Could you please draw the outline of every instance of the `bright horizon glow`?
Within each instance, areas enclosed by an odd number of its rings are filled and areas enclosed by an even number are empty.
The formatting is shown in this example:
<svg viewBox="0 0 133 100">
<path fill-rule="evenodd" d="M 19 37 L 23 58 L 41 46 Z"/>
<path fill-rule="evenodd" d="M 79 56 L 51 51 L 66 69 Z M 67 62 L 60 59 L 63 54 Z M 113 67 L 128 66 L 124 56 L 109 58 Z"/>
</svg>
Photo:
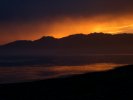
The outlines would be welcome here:
<svg viewBox="0 0 133 100">
<path fill-rule="evenodd" d="M 66 19 L 63 21 L 56 23 L 52 24 L 51 26 L 51 30 L 49 30 L 49 35 L 59 38 L 62 37 L 76 33 L 82 33 L 87 34 L 95 32 L 99 32 L 115 34 L 122 33 L 133 33 L 133 19 L 132 21 L 131 17 L 127 16 L 119 18 L 115 18 L 115 19 L 109 16 L 101 16 L 93 18 L 91 20 L 87 19 L 82 19 L 82 18 L 77 20 L 76 18 L 76 20 L 72 19 Z"/>
<path fill-rule="evenodd" d="M 48 22 L 44 21 L 28 22 L 21 22 L 2 24 L 0 28 L 1 37 L 3 37 L 0 40 L 0 44 L 4 44 L 12 41 L 19 40 L 35 40 L 42 37 L 43 36 L 52 36 L 56 38 L 59 38 L 64 37 L 69 35 L 81 33 L 86 34 L 97 32 L 99 33 L 100 32 L 113 34 L 124 33 L 133 33 L 133 20 L 131 15 L 122 16 L 118 16 L 104 15 L 100 15 L 102 16 L 91 17 L 87 18 L 89 17 L 84 18 L 84 17 L 73 18 L 69 17 L 58 18 L 52 21 Z"/>
</svg>

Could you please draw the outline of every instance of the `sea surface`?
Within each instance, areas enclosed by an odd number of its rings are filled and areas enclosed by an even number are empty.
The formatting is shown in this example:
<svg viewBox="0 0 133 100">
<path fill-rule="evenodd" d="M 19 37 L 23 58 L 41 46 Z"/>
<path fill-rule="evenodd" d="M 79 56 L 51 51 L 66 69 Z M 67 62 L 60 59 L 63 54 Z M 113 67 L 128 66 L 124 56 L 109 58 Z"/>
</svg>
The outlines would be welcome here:
<svg viewBox="0 0 133 100">
<path fill-rule="evenodd" d="M 37 80 L 49 79 L 54 78 L 65 77 L 77 74 L 82 74 L 92 72 L 105 71 L 114 69 L 121 66 L 133 64 L 133 55 L 92 55 L 90 56 L 82 56 L 78 57 L 73 56 L 53 57 L 6 57 L 0 58 L 0 84 L 11 83 L 21 82 L 25 82 Z"/>
<path fill-rule="evenodd" d="M 48 79 L 53 78 L 64 77 L 76 74 L 82 74 L 90 72 L 92 72 L 105 71 L 114 69 L 123 65 L 123 64 L 106 63 L 98 63 L 96 64 L 83 65 L 75 66 L 56 66 L 48 67 L 42 66 L 44 65 L 37 67 L 39 66 L 34 67 L 30 66 L 21 67 L 15 66 L 17 67 L 0 67 L 0 83 L 12 83 L 21 82 L 37 80 Z"/>
</svg>

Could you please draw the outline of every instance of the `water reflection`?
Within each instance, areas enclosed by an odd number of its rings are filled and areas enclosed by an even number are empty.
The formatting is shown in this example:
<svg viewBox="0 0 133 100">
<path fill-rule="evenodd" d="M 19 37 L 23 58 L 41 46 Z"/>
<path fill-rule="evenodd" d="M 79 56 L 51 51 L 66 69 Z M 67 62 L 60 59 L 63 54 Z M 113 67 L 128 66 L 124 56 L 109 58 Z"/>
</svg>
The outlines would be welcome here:
<svg viewBox="0 0 133 100">
<path fill-rule="evenodd" d="M 93 64 L 77 66 L 58 66 L 48 67 L 44 67 L 43 65 L 40 67 L 36 66 L 38 67 L 0 67 L 0 83 L 9 83 L 16 82 L 36 80 L 44 79 L 53 78 L 59 77 L 66 76 L 74 74 L 80 74 L 84 73 L 89 72 L 104 71 L 113 69 L 119 66 L 122 66 L 123 64 L 106 63 L 96 63 L 98 64 Z"/>
</svg>

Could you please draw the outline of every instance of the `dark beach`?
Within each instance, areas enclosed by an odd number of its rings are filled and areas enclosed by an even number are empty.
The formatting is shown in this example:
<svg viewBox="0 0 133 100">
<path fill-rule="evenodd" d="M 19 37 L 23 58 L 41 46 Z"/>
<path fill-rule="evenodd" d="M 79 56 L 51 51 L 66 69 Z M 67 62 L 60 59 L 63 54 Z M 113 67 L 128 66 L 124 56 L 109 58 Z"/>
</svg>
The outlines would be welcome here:
<svg viewBox="0 0 133 100">
<path fill-rule="evenodd" d="M 0 87 L 0 99 L 3 100 L 115 100 L 113 99 L 122 100 L 120 99 L 132 100 L 133 98 L 133 77 L 132 79 L 133 73 L 133 65 L 128 65 L 130 66 L 123 66 L 119 68 L 114 69 L 109 71 L 98 72 L 88 73 L 81 75 L 76 75 L 65 77 L 52 79 L 44 80 L 29 82 L 18 83 L 6 84 L 1 84 Z"/>
</svg>

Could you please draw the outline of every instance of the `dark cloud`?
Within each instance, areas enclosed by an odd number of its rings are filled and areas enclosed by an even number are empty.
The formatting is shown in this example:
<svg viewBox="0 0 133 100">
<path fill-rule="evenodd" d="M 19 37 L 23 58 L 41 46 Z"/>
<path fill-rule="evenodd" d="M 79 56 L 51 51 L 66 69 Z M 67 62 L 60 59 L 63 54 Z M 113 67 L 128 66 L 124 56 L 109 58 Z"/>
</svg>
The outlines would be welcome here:
<svg viewBox="0 0 133 100">
<path fill-rule="evenodd" d="M 132 22 L 133 23 L 132 17 L 133 15 L 133 0 L 0 0 L 0 44 L 5 43 L 16 40 L 23 39 L 31 39 L 33 40 L 38 38 L 44 35 L 51 35 L 56 37 L 60 37 L 68 35 L 75 33 L 86 33 L 98 31 L 107 32 L 133 32 L 132 28 L 133 28 Z M 123 28 L 118 28 L 121 27 Z"/>
<path fill-rule="evenodd" d="M 121 13 L 119 14 L 128 13 L 132 13 L 133 9 L 133 5 L 132 7 L 133 1 L 131 0 L 0 0 L 0 21 L 2 22 L 7 21 L 28 21 L 44 19 L 53 19 L 57 17 L 64 16 L 76 17 L 81 16 L 91 16 L 103 14 L 116 14 Z"/>
</svg>

